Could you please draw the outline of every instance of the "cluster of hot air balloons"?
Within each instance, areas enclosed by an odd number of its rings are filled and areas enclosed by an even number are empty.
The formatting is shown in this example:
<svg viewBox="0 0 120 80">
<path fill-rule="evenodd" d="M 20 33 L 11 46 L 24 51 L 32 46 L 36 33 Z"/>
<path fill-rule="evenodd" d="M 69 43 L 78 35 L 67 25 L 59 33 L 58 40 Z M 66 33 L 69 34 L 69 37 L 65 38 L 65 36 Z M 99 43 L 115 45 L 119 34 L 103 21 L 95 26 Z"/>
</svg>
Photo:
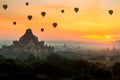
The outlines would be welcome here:
<svg viewBox="0 0 120 80">
<path fill-rule="evenodd" d="M 3 5 L 4 10 L 6 10 L 8 7 L 8 5 L 6 4 Z M 25 5 L 28 6 L 29 4 L 29 2 L 26 2 Z"/>
<path fill-rule="evenodd" d="M 78 7 L 75 7 L 74 10 L 76 13 L 80 10 L 79 9 Z M 64 13 L 66 11 L 62 9 L 61 12 L 62 13 Z"/>
<path fill-rule="evenodd" d="M 28 20 L 30 20 L 31 21 L 33 17 L 31 16 L 33 15 L 29 15 L 27 16 Z M 46 12 L 41 12 L 41 14 L 44 18 L 46 14 Z"/>
<path fill-rule="evenodd" d="M 76 13 L 79 11 L 79 8 L 75 7 L 74 10 Z M 64 13 L 66 11 L 62 9 L 61 12 L 62 13 Z"/>
<path fill-rule="evenodd" d="M 76 7 L 73 9 L 75 13 L 78 13 L 79 9 L 80 8 Z M 29 21 L 31 21 L 33 17 L 32 15 L 28 15 L 27 17 Z M 41 16 L 44 17 L 46 16 L 46 12 L 44 10 L 42 13 L 41 11 Z M 3 7 L 4 10 L 7 10 L 8 6 L 7 4 L 4 4 Z M 55 22 L 51 25 L 55 28 L 56 28 L 58 24 Z M 113 14 L 113 10 L 108 10 L 108 12 L 111 16 Z M 61 9 L 61 13 L 64 13 L 66 11 L 63 9 Z M 25 2 L 25 5 L 28 6 L 29 6 L 29 2 Z M 15 20 L 13 23 L 13 25 L 16 25 L 17 24 Z M 45 31 L 44 30 L 44 28 L 41 28 L 41 32 Z"/>
<path fill-rule="evenodd" d="M 80 10 L 79 9 L 78 7 L 75 7 L 74 10 L 76 13 Z M 66 11 L 63 9 L 62 8 L 61 13 L 64 13 Z"/>
<path fill-rule="evenodd" d="M 4 10 L 7 10 L 8 6 L 7 4 L 4 4 L 3 7 Z M 28 6 L 29 4 L 29 2 L 26 2 L 25 5 Z M 33 16 L 28 16 L 31 21 L 32 17 Z M 14 20 L 13 25 L 16 25 L 16 21 L 15 22 Z"/>
<path fill-rule="evenodd" d="M 56 28 L 58 24 L 55 22 L 51 24 L 53 25 L 52 26 L 55 28 Z M 41 28 L 41 32 L 45 31 L 44 30 L 44 28 Z"/>
<path fill-rule="evenodd" d="M 28 15 L 27 17 L 29 21 L 31 21 L 33 17 L 31 16 L 33 15 Z M 51 25 L 55 28 L 56 28 L 58 24 L 55 22 Z M 44 17 L 46 14 L 46 12 L 41 12 L 41 15 Z M 44 30 L 44 28 L 41 28 L 41 32 L 45 31 Z M 14 25 L 16 25 L 16 22 L 13 22 Z"/>
<path fill-rule="evenodd" d="M 27 18 L 30 22 L 31 21 L 33 17 L 32 15 L 28 15 Z M 41 11 L 41 16 L 44 17 L 46 16 L 46 12 L 44 10 L 42 13 Z M 3 7 L 4 10 L 7 10 L 8 6 L 7 4 L 4 4 Z M 52 25 L 55 29 L 57 27 L 57 23 L 54 22 Z M 13 21 L 13 25 L 16 25 L 18 23 L 15 21 Z M 25 5 L 28 6 L 29 6 L 29 2 L 25 2 Z M 41 28 L 41 32 L 45 31 L 44 30 L 44 28 Z"/>
</svg>

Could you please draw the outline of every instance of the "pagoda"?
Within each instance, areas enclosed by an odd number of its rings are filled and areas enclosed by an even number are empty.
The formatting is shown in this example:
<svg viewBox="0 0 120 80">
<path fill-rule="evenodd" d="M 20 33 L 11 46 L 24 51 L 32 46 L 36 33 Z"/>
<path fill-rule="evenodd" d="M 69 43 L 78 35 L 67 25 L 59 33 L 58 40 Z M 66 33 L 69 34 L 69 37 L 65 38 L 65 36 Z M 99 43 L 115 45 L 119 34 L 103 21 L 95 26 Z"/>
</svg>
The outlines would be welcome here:
<svg viewBox="0 0 120 80">
<path fill-rule="evenodd" d="M 4 46 L 2 47 L 2 51 L 9 51 L 10 49 L 10 51 L 22 53 L 23 52 L 28 52 L 36 56 L 40 56 L 41 54 L 52 53 L 54 52 L 54 47 L 50 46 L 44 45 L 44 41 L 39 41 L 38 38 L 39 37 L 37 37 L 33 34 L 31 29 L 27 29 L 23 36 L 21 37 L 20 38 L 18 41 L 13 41 L 13 45 L 9 46 Z"/>
</svg>

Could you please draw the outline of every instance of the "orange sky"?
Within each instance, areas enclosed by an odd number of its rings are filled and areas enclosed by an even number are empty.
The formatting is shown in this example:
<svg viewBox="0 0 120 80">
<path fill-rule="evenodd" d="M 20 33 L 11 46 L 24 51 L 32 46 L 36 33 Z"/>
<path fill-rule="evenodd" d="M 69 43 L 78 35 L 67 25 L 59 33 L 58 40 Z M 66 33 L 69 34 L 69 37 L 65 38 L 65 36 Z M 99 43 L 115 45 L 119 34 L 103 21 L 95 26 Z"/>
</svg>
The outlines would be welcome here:
<svg viewBox="0 0 120 80">
<path fill-rule="evenodd" d="M 74 40 L 81 41 L 79 40 L 94 41 L 105 41 L 103 42 L 109 41 L 116 40 L 120 39 L 120 14 L 120 0 L 51 0 L 25 0 L 1 0 L 0 3 L 0 39 L 13 39 L 11 40 L 17 39 L 23 34 L 27 28 L 31 28 L 32 29 L 34 34 L 39 37 L 40 40 Z M 58 24 L 57 28 L 55 30 L 52 25 L 53 22 L 57 22 Z M 44 18 L 39 14 L 43 11 L 45 11 L 47 14 Z M 108 10 L 110 10 L 110 9 L 114 10 L 114 12 L 112 16 L 108 14 Z M 2 7 L 3 4 L 8 4 L 8 6 L 7 10 L 4 10 Z M 33 15 L 33 17 L 32 21 L 29 21 L 27 18 L 28 15 Z M 77 13 L 74 12 L 74 7 L 78 7 L 79 8 L 79 12 Z M 30 3 L 29 6 L 25 6 L 25 2 L 27 1 Z M 59 11 L 62 9 L 66 10 L 65 11 L 65 13 L 63 14 Z M 17 25 L 15 26 L 11 23 L 14 21 L 18 22 L 17 23 Z M 42 27 L 46 30 L 43 32 L 40 31 L 40 27 L 41 29 Z"/>
</svg>

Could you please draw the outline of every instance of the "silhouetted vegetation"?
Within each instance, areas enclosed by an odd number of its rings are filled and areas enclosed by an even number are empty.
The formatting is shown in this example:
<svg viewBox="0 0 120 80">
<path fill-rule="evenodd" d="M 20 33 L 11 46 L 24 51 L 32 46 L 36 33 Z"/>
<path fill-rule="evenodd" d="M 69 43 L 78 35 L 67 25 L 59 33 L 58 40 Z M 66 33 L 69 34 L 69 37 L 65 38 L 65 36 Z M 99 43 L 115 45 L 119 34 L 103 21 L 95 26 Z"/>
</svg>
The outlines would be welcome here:
<svg viewBox="0 0 120 80">
<path fill-rule="evenodd" d="M 57 54 L 52 54 L 50 55 L 44 60 L 39 57 L 35 57 L 34 55 L 30 54 L 26 59 L 26 60 L 13 59 L 2 57 L 4 56 L 0 56 L 0 79 L 7 80 L 25 80 L 29 79 L 36 80 L 113 80 L 111 79 L 119 80 L 120 72 L 120 63 L 116 63 L 112 66 L 114 67 L 106 67 L 103 65 L 99 63 L 94 63 L 88 62 L 84 60 L 72 60 L 64 58 Z"/>
</svg>

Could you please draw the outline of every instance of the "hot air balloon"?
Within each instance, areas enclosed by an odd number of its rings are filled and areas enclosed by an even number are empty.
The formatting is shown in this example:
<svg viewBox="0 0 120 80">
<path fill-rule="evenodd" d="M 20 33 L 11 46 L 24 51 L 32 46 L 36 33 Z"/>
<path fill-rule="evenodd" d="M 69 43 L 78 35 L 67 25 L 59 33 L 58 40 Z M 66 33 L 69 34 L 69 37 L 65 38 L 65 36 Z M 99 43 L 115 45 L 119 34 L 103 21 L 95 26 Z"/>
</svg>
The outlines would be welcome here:
<svg viewBox="0 0 120 80">
<path fill-rule="evenodd" d="M 32 20 L 32 15 L 28 15 L 28 19 L 31 20 Z"/>
<path fill-rule="evenodd" d="M 113 10 L 109 10 L 108 12 L 111 16 L 113 14 Z"/>
<path fill-rule="evenodd" d="M 4 4 L 3 7 L 5 11 L 8 7 L 8 5 Z"/>
<path fill-rule="evenodd" d="M 61 13 L 64 13 L 64 10 L 61 10 Z"/>
<path fill-rule="evenodd" d="M 24 3 L 26 4 L 27 7 L 29 4 L 29 2 Z"/>
<path fill-rule="evenodd" d="M 52 24 L 55 29 L 57 27 L 57 23 L 54 23 Z"/>
<path fill-rule="evenodd" d="M 46 14 L 46 12 L 41 12 L 41 15 L 44 17 Z"/>
<path fill-rule="evenodd" d="M 80 9 L 76 7 L 75 9 L 74 7 L 74 11 L 77 13 L 79 10 Z"/>
<path fill-rule="evenodd" d="M 16 25 L 16 22 L 14 20 L 13 24 Z"/>
<path fill-rule="evenodd" d="M 45 31 L 44 30 L 44 28 L 41 28 L 41 32 Z"/>
</svg>

